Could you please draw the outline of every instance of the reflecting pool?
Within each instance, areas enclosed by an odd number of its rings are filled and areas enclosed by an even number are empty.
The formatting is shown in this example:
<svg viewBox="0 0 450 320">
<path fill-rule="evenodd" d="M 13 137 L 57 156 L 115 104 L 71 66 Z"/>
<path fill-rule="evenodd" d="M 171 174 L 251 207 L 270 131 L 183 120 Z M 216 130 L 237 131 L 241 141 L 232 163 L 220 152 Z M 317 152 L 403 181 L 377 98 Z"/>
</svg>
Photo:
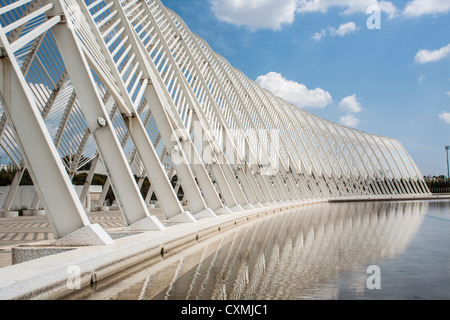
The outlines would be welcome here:
<svg viewBox="0 0 450 320">
<path fill-rule="evenodd" d="M 316 205 L 279 213 L 254 221 L 210 239 L 199 245 L 167 259 L 156 265 L 136 271 L 117 280 L 73 297 L 77 299 L 164 300 L 257 300 L 346 299 L 450 299 L 450 200 L 437 201 L 340 203 Z"/>
</svg>

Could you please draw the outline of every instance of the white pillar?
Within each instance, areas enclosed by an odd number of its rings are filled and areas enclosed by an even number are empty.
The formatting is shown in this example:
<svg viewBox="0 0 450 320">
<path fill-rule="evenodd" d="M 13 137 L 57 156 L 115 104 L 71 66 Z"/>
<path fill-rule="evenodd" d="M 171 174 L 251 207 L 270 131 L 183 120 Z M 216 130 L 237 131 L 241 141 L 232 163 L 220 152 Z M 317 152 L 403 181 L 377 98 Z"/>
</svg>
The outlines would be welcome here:
<svg viewBox="0 0 450 320">
<path fill-rule="evenodd" d="M 89 128 L 97 143 L 98 149 L 109 175 L 113 189 L 118 201 L 126 223 L 130 226 L 144 220 L 150 222 L 151 230 L 161 230 L 165 228 L 155 217 L 151 217 L 135 181 L 132 173 L 117 137 L 114 132 L 113 125 L 107 113 L 104 105 L 96 89 L 95 81 L 90 73 L 88 64 L 80 46 L 76 37 L 66 24 L 59 24 L 53 28 L 53 33 L 75 90 Z"/>
<path fill-rule="evenodd" d="M 0 88 L 5 112 L 6 112 L 17 141 L 20 146 L 24 162 L 32 178 L 39 196 L 42 201 L 52 227 L 55 239 L 60 239 L 82 229 L 90 228 L 91 224 L 65 170 L 59 155 L 36 105 L 31 91 L 21 72 L 18 64 L 14 57 L 14 53 L 9 44 L 4 32 L 0 29 L 0 39 L 7 56 L 0 59 Z M 97 235 L 98 243 L 107 244 L 112 242 L 111 238 L 97 227 L 93 232 Z"/>
</svg>

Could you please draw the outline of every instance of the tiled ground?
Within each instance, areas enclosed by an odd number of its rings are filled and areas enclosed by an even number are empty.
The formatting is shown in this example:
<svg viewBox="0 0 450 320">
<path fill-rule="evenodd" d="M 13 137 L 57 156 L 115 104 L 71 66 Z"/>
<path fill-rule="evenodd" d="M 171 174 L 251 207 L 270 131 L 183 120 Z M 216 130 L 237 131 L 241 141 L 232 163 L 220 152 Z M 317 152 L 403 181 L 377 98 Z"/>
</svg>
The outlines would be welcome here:
<svg viewBox="0 0 450 320">
<path fill-rule="evenodd" d="M 50 240 L 54 239 L 53 233 L 49 222 L 46 216 L 34 216 L 31 217 L 0 218 L 0 267 L 11 265 L 11 247 L 19 244 L 30 243 L 37 241 Z M 96 212 L 88 214 L 91 223 L 97 223 L 103 226 L 105 230 L 116 228 L 124 227 L 125 223 L 121 214 L 119 211 L 113 211 L 109 212 Z"/>
</svg>

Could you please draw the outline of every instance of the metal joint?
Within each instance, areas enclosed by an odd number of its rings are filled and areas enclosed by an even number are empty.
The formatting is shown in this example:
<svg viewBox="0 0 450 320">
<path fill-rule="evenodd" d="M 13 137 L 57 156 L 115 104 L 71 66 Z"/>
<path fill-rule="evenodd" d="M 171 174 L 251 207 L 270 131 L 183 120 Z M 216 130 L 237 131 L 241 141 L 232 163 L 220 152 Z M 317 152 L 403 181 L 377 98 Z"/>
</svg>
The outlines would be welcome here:
<svg viewBox="0 0 450 320">
<path fill-rule="evenodd" d="M 97 119 L 97 123 L 100 127 L 104 128 L 102 127 L 106 127 L 107 123 L 106 119 L 102 118 L 104 117 L 100 117 Z"/>
</svg>

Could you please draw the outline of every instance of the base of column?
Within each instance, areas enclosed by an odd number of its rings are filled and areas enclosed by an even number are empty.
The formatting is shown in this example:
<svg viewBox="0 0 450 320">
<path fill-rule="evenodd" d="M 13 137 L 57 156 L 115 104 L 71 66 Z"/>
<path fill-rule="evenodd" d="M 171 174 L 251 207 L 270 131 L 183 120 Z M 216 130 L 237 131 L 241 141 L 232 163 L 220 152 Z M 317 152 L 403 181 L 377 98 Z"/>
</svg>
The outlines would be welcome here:
<svg viewBox="0 0 450 320">
<path fill-rule="evenodd" d="M 95 207 L 90 211 L 95 212 L 107 212 L 111 209 L 107 206 L 98 206 L 96 207 Z"/>
<path fill-rule="evenodd" d="M 6 218 L 19 217 L 19 212 L 17 211 L 12 211 L 0 210 L 0 218 L 2 217 Z"/>
<path fill-rule="evenodd" d="M 175 223 L 193 223 L 197 222 L 196 218 L 189 212 L 187 211 L 185 211 L 172 218 L 168 219 L 168 222 Z"/>
<path fill-rule="evenodd" d="M 129 226 L 124 228 L 124 231 L 142 232 L 151 231 L 161 231 L 165 229 L 165 227 L 161 222 L 159 219 L 154 216 L 150 216 L 148 217 L 143 219 Z"/>
<path fill-rule="evenodd" d="M 239 205 L 237 205 L 233 207 L 230 209 L 232 212 L 241 212 L 245 211 L 244 208 L 243 208 Z"/>
<path fill-rule="evenodd" d="M 27 210 L 23 210 L 22 213 L 23 216 L 45 216 L 46 214 L 45 210 L 29 209 L 25 209 Z"/>
<path fill-rule="evenodd" d="M 103 246 L 115 243 L 114 241 L 99 224 L 90 224 L 62 238 L 51 243 L 51 246 L 60 247 L 69 247 L 92 246 Z"/>
<path fill-rule="evenodd" d="M 214 214 L 221 215 L 226 215 L 234 213 L 227 207 L 225 206 L 219 209 L 214 211 L 216 213 Z"/>
<path fill-rule="evenodd" d="M 195 219 L 199 220 L 201 219 L 210 218 L 214 218 L 218 216 L 212 211 L 212 210 L 208 208 L 208 209 L 202 211 L 194 215 Z"/>
</svg>

